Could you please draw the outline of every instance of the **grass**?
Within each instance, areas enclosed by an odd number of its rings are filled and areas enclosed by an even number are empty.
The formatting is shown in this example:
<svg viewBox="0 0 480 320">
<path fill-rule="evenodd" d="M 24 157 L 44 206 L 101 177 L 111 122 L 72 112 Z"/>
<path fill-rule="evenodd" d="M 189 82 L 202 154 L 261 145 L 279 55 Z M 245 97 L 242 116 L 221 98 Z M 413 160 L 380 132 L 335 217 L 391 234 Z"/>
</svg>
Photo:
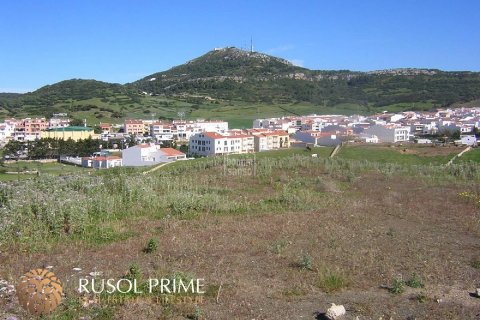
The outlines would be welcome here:
<svg viewBox="0 0 480 320">
<path fill-rule="evenodd" d="M 455 160 L 455 162 L 473 162 L 480 163 L 480 148 L 476 148 L 472 150 L 468 152 L 467 152 L 460 157 Z"/>
<path fill-rule="evenodd" d="M 381 145 L 360 145 L 362 146 L 347 145 L 341 149 L 337 156 L 344 159 L 363 160 L 385 163 L 390 163 L 404 165 L 436 165 L 445 164 L 455 155 L 455 151 L 452 150 L 452 154 L 442 155 L 435 155 L 435 151 L 430 155 L 410 154 L 403 151 L 405 148 L 411 149 L 411 147 L 404 147 L 400 146 L 392 147 L 388 147 Z M 427 149 L 432 147 L 423 147 Z M 416 147 L 417 149 L 422 147 Z"/>
<path fill-rule="evenodd" d="M 338 291 L 348 286 L 348 281 L 346 277 L 340 272 L 336 272 L 328 270 L 319 275 L 317 286 L 325 292 L 330 293 Z"/>
<path fill-rule="evenodd" d="M 174 163 L 148 175 L 140 174 L 139 170 L 123 168 L 91 172 L 81 170 L 60 176 L 46 173 L 31 179 L 0 184 L 0 256 L 4 258 L 0 278 L 18 274 L 23 268 L 38 267 L 38 262 L 53 264 L 62 279 L 72 279 L 70 269 L 78 266 L 87 271 L 101 270 L 109 277 L 121 277 L 135 264 L 145 278 L 174 273 L 177 269 L 205 278 L 209 287 L 218 289 L 207 297 L 207 303 L 201 306 L 203 318 L 251 318 L 251 311 L 236 307 L 239 301 L 247 301 L 258 315 L 282 313 L 282 317 L 311 316 L 284 303 L 301 296 L 308 310 L 315 310 L 320 305 L 328 305 L 333 294 L 342 301 L 355 292 L 357 300 L 370 306 L 372 310 L 391 301 L 375 289 L 379 284 L 391 281 L 392 273 L 410 274 L 421 265 L 423 274 L 428 274 L 428 286 L 434 289 L 470 285 L 478 276 L 477 270 L 464 263 L 478 260 L 473 248 L 480 233 L 480 222 L 474 212 L 478 207 L 470 198 L 477 195 L 480 172 L 478 166 L 470 163 L 454 164 L 449 167 L 425 164 L 424 159 L 435 155 L 417 155 L 421 160 L 402 161 L 403 153 L 397 155 L 399 163 L 370 161 L 359 158 L 327 158 L 332 148 L 315 148 L 316 159 L 303 149 L 291 149 L 257 154 L 257 175 L 224 172 L 223 158 L 204 158 Z M 141 310 L 134 306 L 122 305 L 94 310 L 66 302 L 54 316 L 60 319 L 71 319 L 76 314 L 93 318 L 93 314 L 104 314 L 105 319 L 124 318 L 133 313 L 146 319 L 157 313 L 169 318 L 196 314 L 194 307 L 144 305 Z M 442 305 L 432 311 L 435 318 L 445 318 L 446 312 L 465 313 L 463 318 L 470 318 L 474 311 L 452 303 L 447 311 Z M 392 290 L 398 293 L 408 285 L 420 288 L 423 284 L 420 277 L 412 276 L 412 281 L 393 283 Z M 398 313 L 405 310 L 423 311 L 399 296 L 392 308 Z M 380 154 L 393 151 L 379 146 L 363 152 Z M 144 248 L 155 248 L 155 254 L 143 254 Z M 360 315 L 369 318 L 379 318 L 382 314 Z M 234 170 L 235 161 L 224 164 Z M 445 213 L 446 205 L 456 215 Z M 244 155 L 229 157 L 234 161 Z M 443 263 L 446 255 L 450 263 Z M 368 297 L 361 294 L 369 290 Z"/>
</svg>

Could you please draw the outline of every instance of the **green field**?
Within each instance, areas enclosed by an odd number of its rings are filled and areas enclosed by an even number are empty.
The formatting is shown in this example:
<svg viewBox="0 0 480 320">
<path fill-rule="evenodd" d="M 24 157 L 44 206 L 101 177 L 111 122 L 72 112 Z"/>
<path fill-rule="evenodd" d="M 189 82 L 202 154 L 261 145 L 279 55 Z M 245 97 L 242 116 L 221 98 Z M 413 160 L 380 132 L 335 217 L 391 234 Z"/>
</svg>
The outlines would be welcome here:
<svg viewBox="0 0 480 320">
<path fill-rule="evenodd" d="M 476 148 L 476 149 L 470 151 L 462 155 L 462 156 L 455 160 L 457 162 L 467 162 L 471 161 L 475 162 L 480 163 L 480 148 Z"/>
<path fill-rule="evenodd" d="M 88 171 L 90 170 L 81 167 L 54 162 L 50 163 L 43 163 L 36 161 L 29 162 L 25 161 L 20 161 L 16 163 L 4 164 L 0 169 L 2 169 L 2 173 L 0 173 L 0 180 L 4 181 L 15 180 L 21 180 L 30 178 L 38 176 L 33 172 L 37 171 L 40 175 L 44 174 L 63 175 L 67 174 Z M 26 170 L 33 173 L 9 174 L 4 172 L 26 172 Z"/>
</svg>

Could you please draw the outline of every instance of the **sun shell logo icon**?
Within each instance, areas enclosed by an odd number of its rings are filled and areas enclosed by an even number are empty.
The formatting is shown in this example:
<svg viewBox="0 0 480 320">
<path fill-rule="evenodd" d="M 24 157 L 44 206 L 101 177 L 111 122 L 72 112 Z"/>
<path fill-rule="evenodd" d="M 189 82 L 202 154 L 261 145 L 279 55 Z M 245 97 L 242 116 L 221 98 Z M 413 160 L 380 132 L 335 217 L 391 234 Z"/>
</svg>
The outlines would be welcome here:
<svg viewBox="0 0 480 320">
<path fill-rule="evenodd" d="M 35 269 L 29 271 L 20 278 L 20 282 L 17 287 L 17 295 L 21 306 L 33 315 L 44 315 L 49 313 L 55 309 L 62 301 L 63 291 L 61 281 L 56 277 L 54 273 L 44 269 Z"/>
</svg>

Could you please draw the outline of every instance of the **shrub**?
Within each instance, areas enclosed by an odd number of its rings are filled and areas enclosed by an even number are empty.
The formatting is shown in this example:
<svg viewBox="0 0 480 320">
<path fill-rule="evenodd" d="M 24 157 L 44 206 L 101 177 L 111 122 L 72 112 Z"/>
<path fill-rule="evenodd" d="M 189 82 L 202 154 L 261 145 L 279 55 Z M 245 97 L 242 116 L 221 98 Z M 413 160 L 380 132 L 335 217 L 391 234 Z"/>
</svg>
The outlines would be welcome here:
<svg viewBox="0 0 480 320">
<path fill-rule="evenodd" d="M 302 254 L 302 255 L 300 258 L 298 265 L 301 269 L 308 270 L 313 270 L 313 264 L 312 257 L 308 254 Z"/>
<path fill-rule="evenodd" d="M 418 294 L 416 298 L 419 303 L 425 303 L 429 301 L 428 297 L 425 293 L 422 293 Z"/>
<path fill-rule="evenodd" d="M 152 239 L 150 239 L 147 244 L 145 248 L 144 247 L 144 252 L 147 253 L 151 253 L 155 252 L 158 248 L 158 244 L 156 240 Z"/>
<path fill-rule="evenodd" d="M 413 273 L 410 279 L 409 279 L 404 283 L 408 286 L 412 288 L 422 288 L 423 286 L 422 282 L 420 277 L 414 273 Z"/>
<path fill-rule="evenodd" d="M 471 262 L 471 266 L 476 269 L 480 269 L 480 260 L 475 260 Z"/>
<path fill-rule="evenodd" d="M 274 243 L 273 248 L 273 252 L 278 255 L 279 255 L 282 253 L 283 249 L 287 247 L 290 243 L 288 240 L 278 240 Z"/>
<path fill-rule="evenodd" d="M 390 292 L 394 294 L 399 294 L 403 293 L 405 289 L 404 286 L 405 285 L 404 281 L 400 278 L 395 278 L 392 283 L 392 285 L 389 289 Z"/>
<path fill-rule="evenodd" d="M 135 280 L 140 280 L 141 276 L 141 272 L 139 267 L 135 264 L 132 264 L 129 268 L 128 272 L 127 273 L 124 277 L 126 279 L 128 279 L 132 281 Z"/>
</svg>

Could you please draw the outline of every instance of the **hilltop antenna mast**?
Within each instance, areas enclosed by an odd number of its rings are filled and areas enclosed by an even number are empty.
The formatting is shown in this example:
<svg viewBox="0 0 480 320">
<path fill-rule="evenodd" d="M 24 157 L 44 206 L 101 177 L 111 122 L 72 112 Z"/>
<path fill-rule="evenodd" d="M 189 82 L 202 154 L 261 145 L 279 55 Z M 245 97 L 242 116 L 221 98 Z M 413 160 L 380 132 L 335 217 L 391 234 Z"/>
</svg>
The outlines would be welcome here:
<svg viewBox="0 0 480 320">
<path fill-rule="evenodd" d="M 250 52 L 253 53 L 253 38 L 251 35 L 251 41 Z"/>
</svg>

